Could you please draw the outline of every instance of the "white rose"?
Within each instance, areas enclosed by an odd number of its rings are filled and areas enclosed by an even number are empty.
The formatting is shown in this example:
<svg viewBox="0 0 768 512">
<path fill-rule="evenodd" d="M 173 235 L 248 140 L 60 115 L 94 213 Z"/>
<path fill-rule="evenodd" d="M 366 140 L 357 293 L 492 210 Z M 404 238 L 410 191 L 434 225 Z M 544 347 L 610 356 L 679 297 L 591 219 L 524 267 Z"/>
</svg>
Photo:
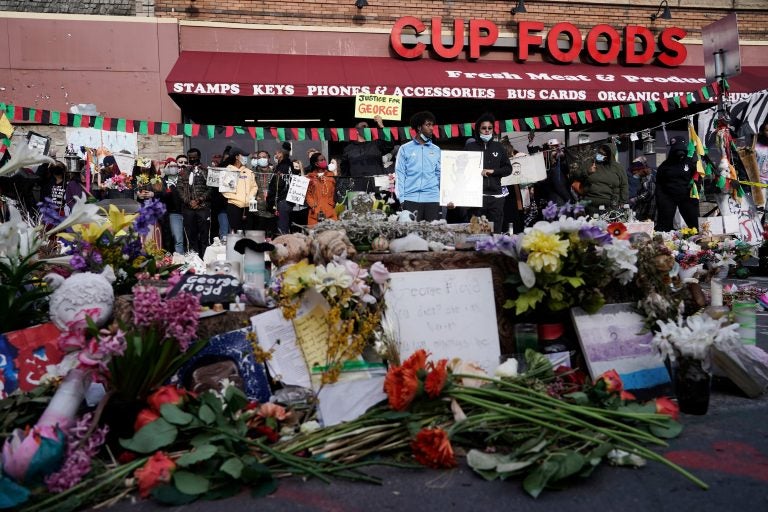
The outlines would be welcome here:
<svg viewBox="0 0 768 512">
<path fill-rule="evenodd" d="M 509 358 L 503 363 L 497 367 L 494 373 L 496 377 L 514 377 L 518 375 L 518 361 L 514 358 Z"/>
</svg>

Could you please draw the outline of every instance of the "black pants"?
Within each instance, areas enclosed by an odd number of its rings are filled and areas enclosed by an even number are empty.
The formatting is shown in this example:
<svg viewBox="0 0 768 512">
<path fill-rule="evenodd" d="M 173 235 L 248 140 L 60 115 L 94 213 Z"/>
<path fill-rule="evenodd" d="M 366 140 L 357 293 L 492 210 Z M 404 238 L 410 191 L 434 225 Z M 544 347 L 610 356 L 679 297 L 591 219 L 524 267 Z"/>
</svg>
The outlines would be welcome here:
<svg viewBox="0 0 768 512">
<path fill-rule="evenodd" d="M 209 243 L 210 219 L 211 214 L 209 208 L 199 208 L 197 209 L 183 208 L 182 213 L 185 230 L 189 240 L 189 250 L 195 251 L 202 258 Z"/>
<path fill-rule="evenodd" d="M 672 231 L 674 218 L 676 209 L 680 209 L 680 213 L 687 226 L 691 228 L 698 227 L 699 209 L 699 200 L 686 195 L 674 195 L 668 194 L 661 189 L 657 188 L 656 193 L 657 218 L 655 227 L 656 231 Z"/>
<path fill-rule="evenodd" d="M 229 222 L 230 231 L 243 230 L 247 228 L 245 218 L 248 212 L 248 208 L 244 208 L 238 207 L 230 203 L 227 203 L 226 208 L 227 217 Z"/>
<path fill-rule="evenodd" d="M 425 220 L 426 221 L 430 221 L 438 220 L 440 215 L 440 207 L 438 202 L 426 202 L 426 203 L 410 201 L 402 201 L 402 209 L 414 212 L 417 221 Z"/>
</svg>

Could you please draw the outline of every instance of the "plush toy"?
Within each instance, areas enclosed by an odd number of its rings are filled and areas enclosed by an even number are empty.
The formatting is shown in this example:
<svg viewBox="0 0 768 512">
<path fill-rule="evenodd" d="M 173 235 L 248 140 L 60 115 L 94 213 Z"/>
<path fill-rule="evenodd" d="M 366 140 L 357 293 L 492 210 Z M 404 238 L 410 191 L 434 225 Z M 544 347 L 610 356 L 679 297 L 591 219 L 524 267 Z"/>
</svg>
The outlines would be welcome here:
<svg viewBox="0 0 768 512">
<path fill-rule="evenodd" d="M 309 256 L 311 249 L 311 239 L 305 235 L 300 233 L 288 234 L 280 235 L 273 239 L 274 250 L 270 252 L 270 261 L 279 268 L 289 264 L 296 263 Z"/>
<path fill-rule="evenodd" d="M 87 272 L 74 274 L 66 279 L 57 274 L 47 274 L 45 278 L 49 285 L 55 290 L 50 297 L 49 305 L 50 318 L 60 330 L 66 331 L 69 323 L 83 310 L 93 309 L 98 311 L 91 319 L 100 327 L 104 326 L 112 313 L 114 302 L 114 292 L 111 283 L 115 281 L 115 276 L 111 266 L 107 266 L 101 274 Z"/>
<path fill-rule="evenodd" d="M 342 258 L 353 258 L 356 254 L 356 250 L 344 231 L 332 230 L 319 233 L 315 236 L 315 240 L 312 242 L 313 262 L 316 264 L 326 264 L 334 260 L 334 257 Z"/>
</svg>

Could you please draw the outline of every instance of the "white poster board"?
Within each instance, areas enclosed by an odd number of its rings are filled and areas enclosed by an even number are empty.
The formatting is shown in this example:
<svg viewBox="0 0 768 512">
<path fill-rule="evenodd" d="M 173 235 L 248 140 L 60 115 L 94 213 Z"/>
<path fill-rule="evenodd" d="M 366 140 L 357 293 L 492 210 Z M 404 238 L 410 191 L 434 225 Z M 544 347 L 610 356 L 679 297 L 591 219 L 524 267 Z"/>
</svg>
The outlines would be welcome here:
<svg viewBox="0 0 768 512">
<path fill-rule="evenodd" d="M 238 171 L 224 169 L 219 172 L 218 188 L 219 192 L 223 193 L 228 192 L 236 192 L 237 184 L 238 179 L 239 175 Z"/>
<path fill-rule="evenodd" d="M 297 204 L 304 204 L 309 182 L 309 178 L 297 175 L 292 175 L 290 184 L 286 199 L 288 201 Z"/>
<path fill-rule="evenodd" d="M 512 169 L 512 173 L 508 176 L 501 178 L 501 184 L 505 186 L 527 183 L 535 183 L 546 179 L 546 167 L 544 159 L 544 153 L 540 152 L 532 155 L 519 156 L 511 159 Z"/>
<path fill-rule="evenodd" d="M 222 172 L 225 171 L 225 168 L 213 167 L 209 167 L 208 169 L 206 185 L 210 187 L 218 188 L 220 183 L 220 177 Z"/>
<path fill-rule="evenodd" d="M 440 202 L 440 206 L 445 206 L 452 202 L 454 206 L 471 207 L 482 207 L 482 199 L 483 181 L 482 177 L 483 153 L 479 151 L 441 151 Z"/>
<path fill-rule="evenodd" d="M 476 362 L 491 375 L 499 363 L 500 347 L 491 270 L 487 268 L 391 273 L 391 286 L 385 297 L 388 309 L 387 313 L 396 323 L 401 342 L 400 353 L 403 361 L 416 350 L 422 348 L 430 352 L 433 360 L 459 358 L 466 362 Z"/>
<path fill-rule="evenodd" d="M 120 153 L 118 154 L 113 154 L 116 163 L 118 168 L 122 174 L 129 176 L 133 176 L 133 171 L 135 160 L 133 154 L 128 154 Z"/>
<path fill-rule="evenodd" d="M 81 158 L 85 158 L 85 153 L 81 151 L 81 147 L 89 148 L 99 150 L 104 150 L 109 154 L 116 154 L 122 151 L 134 155 L 138 154 L 137 133 L 116 132 L 106 131 L 93 128 L 66 128 L 66 140 L 68 147 L 70 143 Z M 131 173 L 132 168 L 126 172 Z"/>
</svg>

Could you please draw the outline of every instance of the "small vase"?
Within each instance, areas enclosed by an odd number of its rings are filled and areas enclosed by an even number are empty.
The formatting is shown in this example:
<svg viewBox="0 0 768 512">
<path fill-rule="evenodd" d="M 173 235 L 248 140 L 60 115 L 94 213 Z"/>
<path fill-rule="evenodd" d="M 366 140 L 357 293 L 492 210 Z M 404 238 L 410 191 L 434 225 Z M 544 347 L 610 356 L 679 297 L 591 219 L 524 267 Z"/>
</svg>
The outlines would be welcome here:
<svg viewBox="0 0 768 512">
<path fill-rule="evenodd" d="M 709 403 L 711 388 L 711 374 L 703 369 L 701 361 L 688 358 L 679 358 L 673 370 L 673 377 L 675 392 L 677 398 L 680 411 L 687 414 L 698 415 L 703 415 L 707 413 Z"/>
</svg>

